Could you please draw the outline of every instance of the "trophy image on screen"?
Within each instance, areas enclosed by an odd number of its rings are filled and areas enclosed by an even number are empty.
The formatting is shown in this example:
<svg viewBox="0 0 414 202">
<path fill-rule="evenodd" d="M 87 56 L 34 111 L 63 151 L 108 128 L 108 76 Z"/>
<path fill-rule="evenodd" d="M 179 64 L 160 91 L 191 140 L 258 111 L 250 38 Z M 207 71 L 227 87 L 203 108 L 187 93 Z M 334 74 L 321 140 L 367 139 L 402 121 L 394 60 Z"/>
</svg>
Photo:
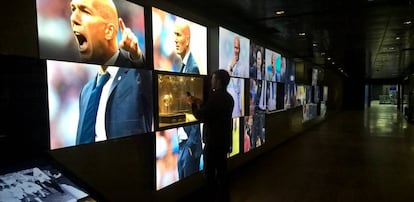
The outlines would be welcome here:
<svg viewBox="0 0 414 202">
<path fill-rule="evenodd" d="M 171 93 L 167 94 L 166 93 L 163 97 L 163 101 L 165 109 L 165 110 L 168 114 L 170 112 L 169 107 L 171 106 L 173 99 L 173 97 Z"/>
<path fill-rule="evenodd" d="M 203 93 L 203 81 L 202 77 L 192 76 L 182 76 L 167 74 L 158 74 L 158 87 L 159 109 L 159 127 L 162 127 L 179 124 L 196 121 L 195 117 L 192 114 L 191 109 L 191 105 L 188 99 L 193 99 L 195 98 L 202 99 Z"/>
</svg>

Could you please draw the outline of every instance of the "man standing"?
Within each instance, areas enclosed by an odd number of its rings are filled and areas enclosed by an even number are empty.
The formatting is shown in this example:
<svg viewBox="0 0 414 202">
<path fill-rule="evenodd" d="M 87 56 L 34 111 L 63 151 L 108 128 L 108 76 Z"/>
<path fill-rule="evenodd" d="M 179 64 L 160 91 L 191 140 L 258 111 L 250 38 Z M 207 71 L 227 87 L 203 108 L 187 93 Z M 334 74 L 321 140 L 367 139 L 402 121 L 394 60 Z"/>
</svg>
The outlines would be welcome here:
<svg viewBox="0 0 414 202">
<path fill-rule="evenodd" d="M 205 174 L 207 181 L 209 196 L 216 197 L 212 200 L 229 201 L 227 175 L 227 154 L 231 152 L 232 140 L 232 112 L 234 103 L 232 97 L 226 90 L 226 88 L 230 81 L 230 77 L 227 71 L 223 70 L 218 70 L 213 73 L 211 81 L 211 91 L 206 103 L 202 106 L 198 106 L 194 98 L 192 106 L 195 117 L 204 122 L 203 135 L 203 140 L 205 144 L 204 152 Z"/>
<path fill-rule="evenodd" d="M 178 19 L 175 23 L 175 32 L 174 32 L 176 39 L 175 37 L 176 48 L 177 54 L 181 57 L 182 61 L 182 63 L 180 71 L 182 73 L 186 73 L 199 74 L 199 69 L 197 64 L 190 50 L 190 40 L 191 34 L 189 25 L 187 21 L 183 19 Z"/>
<path fill-rule="evenodd" d="M 70 5 L 72 12 L 70 19 L 76 42 L 78 43 L 78 48 L 81 60 L 85 62 L 101 65 L 97 76 L 86 84 L 81 91 L 79 107 L 79 117 L 76 144 L 83 144 L 117 137 L 121 137 L 141 133 L 150 132 L 152 125 L 152 107 L 151 78 L 150 72 L 136 69 L 122 68 L 125 67 L 131 67 L 140 68 L 144 67 L 144 57 L 138 45 L 138 40 L 131 30 L 125 26 L 124 22 L 118 16 L 116 8 L 112 0 L 72 0 Z M 122 33 L 122 40 L 118 43 L 116 38 L 118 31 L 118 27 Z"/>
</svg>

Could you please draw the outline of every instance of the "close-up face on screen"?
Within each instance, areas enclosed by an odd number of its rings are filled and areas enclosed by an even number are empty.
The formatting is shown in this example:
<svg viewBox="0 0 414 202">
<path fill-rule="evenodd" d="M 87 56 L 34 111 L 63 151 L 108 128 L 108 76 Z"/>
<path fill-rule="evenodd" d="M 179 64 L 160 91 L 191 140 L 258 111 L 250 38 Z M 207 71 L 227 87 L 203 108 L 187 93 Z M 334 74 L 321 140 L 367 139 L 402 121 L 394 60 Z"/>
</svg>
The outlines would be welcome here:
<svg viewBox="0 0 414 202">
<path fill-rule="evenodd" d="M 207 27 L 195 23 L 188 20 L 166 12 L 156 8 L 152 8 L 152 18 L 154 62 L 154 66 L 155 70 L 184 73 L 189 74 L 198 74 L 207 75 Z"/>
<path fill-rule="evenodd" d="M 282 65 L 282 58 L 280 54 L 275 52 L 268 49 L 265 49 L 265 79 L 268 80 L 266 81 L 281 82 L 283 77 L 284 77 L 284 72 L 283 72 L 281 67 Z"/>
<path fill-rule="evenodd" d="M 105 140 L 150 132 L 153 128 L 152 93 L 152 72 L 148 70 L 143 70 L 128 68 L 120 68 L 111 66 L 106 69 L 107 73 L 104 76 L 99 74 L 101 66 L 88 64 L 47 60 L 48 101 L 49 111 L 50 144 L 50 148 L 54 149 L 82 144 L 91 143 Z M 99 88 L 101 93 L 99 97 L 94 96 Z M 107 75 L 108 77 L 105 83 L 100 82 Z"/>
<path fill-rule="evenodd" d="M 219 69 L 223 69 L 229 72 L 232 77 L 236 77 L 249 78 L 249 47 L 250 41 L 246 38 L 230 31 L 221 27 L 219 29 Z"/>
<path fill-rule="evenodd" d="M 265 80 L 265 61 L 266 57 L 265 52 L 265 48 L 256 44 L 252 42 L 250 42 L 250 46 L 249 69 L 249 76 L 251 79 L 264 80 Z"/>
<path fill-rule="evenodd" d="M 145 68 L 145 37 L 144 14 L 144 8 L 136 4 L 123 0 L 61 0 L 57 1 L 45 0 L 36 0 L 38 33 L 39 43 L 39 52 L 40 58 L 47 59 L 60 60 L 96 64 L 106 64 L 118 66 L 140 68 Z"/>
</svg>

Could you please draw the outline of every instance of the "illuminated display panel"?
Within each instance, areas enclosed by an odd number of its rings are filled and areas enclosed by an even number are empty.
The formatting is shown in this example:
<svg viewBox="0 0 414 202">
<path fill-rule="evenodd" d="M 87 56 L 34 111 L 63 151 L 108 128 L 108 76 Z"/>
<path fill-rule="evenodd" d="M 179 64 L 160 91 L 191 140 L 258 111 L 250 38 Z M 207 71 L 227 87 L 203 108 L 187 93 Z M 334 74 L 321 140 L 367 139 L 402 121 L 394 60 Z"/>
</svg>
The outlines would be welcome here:
<svg viewBox="0 0 414 202">
<path fill-rule="evenodd" d="M 156 191 L 177 182 L 194 174 L 203 169 L 204 162 L 203 164 L 202 152 L 204 145 L 202 142 L 202 128 L 203 124 L 196 124 L 192 125 L 189 125 L 182 127 L 165 130 L 156 132 Z"/>
<path fill-rule="evenodd" d="M 145 61 L 145 37 L 144 8 L 136 4 L 123 0 L 114 0 L 113 4 L 98 0 L 94 1 L 78 0 L 79 1 L 63 0 L 56 1 L 42 0 L 36 0 L 37 12 L 37 19 L 39 46 L 39 54 L 41 58 L 102 65 L 106 64 L 125 67 L 142 68 L 147 68 Z M 100 29 L 97 23 L 99 18 L 101 24 L 106 24 L 106 29 Z"/>
<path fill-rule="evenodd" d="M 275 82 L 267 82 L 266 89 L 266 103 L 267 111 L 272 111 L 276 110 L 277 106 L 277 83 Z"/>
<path fill-rule="evenodd" d="M 285 67 L 286 69 L 285 61 L 280 54 L 275 52 L 268 49 L 265 49 L 265 77 L 267 81 L 280 82 L 284 82 L 285 74 Z"/>
<path fill-rule="evenodd" d="M 96 118 L 95 137 L 88 140 L 84 139 L 86 132 L 83 132 L 87 124 L 83 121 L 90 120 L 88 117 L 87 107 L 92 89 L 95 85 L 98 72 L 100 66 L 88 64 L 47 60 L 48 99 L 50 131 L 50 148 L 54 149 L 99 141 L 149 132 L 153 130 L 152 72 L 148 70 L 144 70 L 128 68 L 109 67 L 107 71 L 111 74 L 112 79 L 107 82 L 102 91 L 107 93 L 107 99 L 96 105 L 101 106 L 101 110 L 98 109 Z"/>
<path fill-rule="evenodd" d="M 250 40 L 246 38 L 228 30 L 224 28 L 220 27 L 219 30 L 219 69 L 223 69 L 228 71 L 232 77 L 236 77 L 249 78 L 249 50 Z"/>
<path fill-rule="evenodd" d="M 264 80 L 265 78 L 265 51 L 264 47 L 258 45 L 252 42 L 250 42 L 250 56 L 249 63 L 250 67 L 249 70 L 249 74 L 251 79 Z"/>
<path fill-rule="evenodd" d="M 195 23 L 181 17 L 177 16 L 156 8 L 152 8 L 152 18 L 154 62 L 154 68 L 161 71 L 178 72 L 190 74 L 198 74 L 207 75 L 207 27 Z"/>
<path fill-rule="evenodd" d="M 244 96 L 245 98 L 244 83 L 245 79 L 235 78 L 231 78 L 228 87 L 227 85 L 227 90 L 230 95 L 232 96 L 234 103 L 234 105 L 232 115 L 233 118 L 244 116 L 245 112 L 245 101 Z"/>
<path fill-rule="evenodd" d="M 203 102 L 203 78 L 196 76 L 186 75 L 158 74 L 158 95 L 159 117 L 159 127 L 164 127 L 197 121 L 192 112 L 191 105 L 188 101 L 191 96 L 200 99 L 199 102 Z"/>
</svg>

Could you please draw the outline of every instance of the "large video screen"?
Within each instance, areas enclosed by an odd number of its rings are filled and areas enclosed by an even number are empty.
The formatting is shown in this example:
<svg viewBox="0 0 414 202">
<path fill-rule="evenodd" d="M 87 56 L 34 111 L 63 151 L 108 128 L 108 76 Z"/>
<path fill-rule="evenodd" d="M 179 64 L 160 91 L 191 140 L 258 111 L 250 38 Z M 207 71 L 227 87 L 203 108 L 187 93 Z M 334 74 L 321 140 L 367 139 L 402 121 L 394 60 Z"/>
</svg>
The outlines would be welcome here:
<svg viewBox="0 0 414 202">
<path fill-rule="evenodd" d="M 52 202 L 61 201 L 95 201 L 91 196 L 81 188 L 77 186 L 59 171 L 49 166 L 44 166 L 42 167 L 33 167 L 0 175 L 0 201 L 9 202 L 32 201 Z"/>
<path fill-rule="evenodd" d="M 166 12 L 156 8 L 152 8 L 153 43 L 154 59 L 154 67 L 156 70 L 194 74 L 200 74 L 207 75 L 207 27 L 195 23 L 180 17 Z"/>
<path fill-rule="evenodd" d="M 221 27 L 219 29 L 219 69 L 224 69 L 228 71 L 232 77 L 236 77 L 249 78 L 249 51 L 250 41 L 246 38 L 228 30 Z"/>
<path fill-rule="evenodd" d="M 282 82 L 282 78 L 284 78 L 285 70 L 281 68 L 281 67 L 286 65 L 282 65 L 282 56 L 278 53 L 275 52 L 268 49 L 265 49 L 265 77 L 267 81 L 280 82 Z"/>
<path fill-rule="evenodd" d="M 313 103 L 313 97 L 312 90 L 312 86 L 308 85 L 305 86 L 306 98 L 306 103 Z"/>
<path fill-rule="evenodd" d="M 249 88 L 250 86 L 249 93 L 249 115 L 253 115 L 256 111 L 266 111 L 266 86 L 267 82 L 263 80 L 260 80 L 250 79 L 250 83 Z"/>
<path fill-rule="evenodd" d="M 316 104 L 320 102 L 320 95 L 321 97 L 320 92 L 320 86 L 313 86 L 314 88 L 314 103 L 316 103 Z"/>
<path fill-rule="evenodd" d="M 145 70 L 129 68 L 121 68 L 110 66 L 104 71 L 110 74 L 102 74 L 103 70 L 101 66 L 88 64 L 47 60 L 48 101 L 49 109 L 50 131 L 50 148 L 54 149 L 99 141 L 121 137 L 145 133 L 152 131 L 153 125 L 152 74 L 151 70 Z"/>
<path fill-rule="evenodd" d="M 236 78 L 231 78 L 228 87 L 227 85 L 227 90 L 228 92 L 232 97 L 234 101 L 234 105 L 232 115 L 233 118 L 240 117 L 244 115 L 245 113 L 245 107 L 244 101 L 245 103 L 244 94 L 244 79 Z"/>
<path fill-rule="evenodd" d="M 305 86 L 303 85 L 298 85 L 297 88 L 296 101 L 297 99 L 298 105 L 302 105 L 306 104 L 306 93 Z"/>
<path fill-rule="evenodd" d="M 240 153 L 240 119 L 242 118 L 234 118 L 233 121 L 232 139 L 232 151 L 229 155 L 229 157 L 232 157 Z"/>
<path fill-rule="evenodd" d="M 295 71 L 296 73 L 295 66 L 295 62 L 292 60 L 287 58 L 286 61 L 286 70 L 285 77 L 286 75 L 285 82 L 288 84 L 293 84 L 296 82 L 295 75 L 296 77 Z"/>
<path fill-rule="evenodd" d="M 265 113 L 261 113 L 259 112 L 252 116 L 250 116 L 244 117 L 244 132 L 243 130 L 244 138 L 244 147 L 243 149 L 244 153 L 248 152 L 253 149 L 259 147 L 265 143 Z"/>
<path fill-rule="evenodd" d="M 251 79 L 264 80 L 265 78 L 265 51 L 264 47 L 258 45 L 252 42 L 250 42 L 250 56 L 249 63 L 250 67 L 249 70 L 249 74 Z"/>
<path fill-rule="evenodd" d="M 265 143 L 265 114 L 267 106 L 266 103 L 266 86 L 267 82 L 264 80 L 260 80 L 250 79 L 249 114 L 249 116 L 245 117 L 244 132 L 248 137 L 250 143 L 249 145 L 249 149 L 243 151 L 246 152 L 252 149 L 260 146 Z"/>
<path fill-rule="evenodd" d="M 275 82 L 267 82 L 266 89 L 266 99 L 267 111 L 272 111 L 276 110 L 277 102 L 277 83 Z"/>
<path fill-rule="evenodd" d="M 202 142 L 202 124 L 195 124 L 156 132 L 156 190 L 161 189 L 178 181 L 190 176 L 203 169 L 204 162 L 203 164 L 202 152 L 204 145 Z"/>
<path fill-rule="evenodd" d="M 198 99 L 201 104 L 203 100 L 203 78 L 199 76 L 195 76 L 187 75 L 183 76 L 179 75 L 163 74 L 158 74 L 158 95 L 159 117 L 159 122 L 158 126 L 163 127 L 197 121 L 192 112 L 191 105 L 188 101 L 193 97 Z"/>
<path fill-rule="evenodd" d="M 317 68 L 313 68 L 312 71 L 312 78 L 311 82 L 312 86 L 316 86 L 317 85 L 318 77 L 318 70 Z"/>
<path fill-rule="evenodd" d="M 144 9 L 142 6 L 123 0 L 104 1 L 68 0 L 51 1 L 49 0 L 36 0 L 37 10 L 37 18 L 39 45 L 39 54 L 41 58 L 104 65 L 102 64 L 126 67 L 142 68 L 146 67 L 145 62 L 145 42 Z"/>
<path fill-rule="evenodd" d="M 327 101 L 328 99 L 328 86 L 323 86 L 323 101 Z"/>
<path fill-rule="evenodd" d="M 286 84 L 285 87 L 285 104 L 284 102 L 285 109 L 288 109 L 296 107 L 299 104 L 296 99 L 297 95 L 296 95 L 297 93 L 296 84 Z"/>
</svg>

